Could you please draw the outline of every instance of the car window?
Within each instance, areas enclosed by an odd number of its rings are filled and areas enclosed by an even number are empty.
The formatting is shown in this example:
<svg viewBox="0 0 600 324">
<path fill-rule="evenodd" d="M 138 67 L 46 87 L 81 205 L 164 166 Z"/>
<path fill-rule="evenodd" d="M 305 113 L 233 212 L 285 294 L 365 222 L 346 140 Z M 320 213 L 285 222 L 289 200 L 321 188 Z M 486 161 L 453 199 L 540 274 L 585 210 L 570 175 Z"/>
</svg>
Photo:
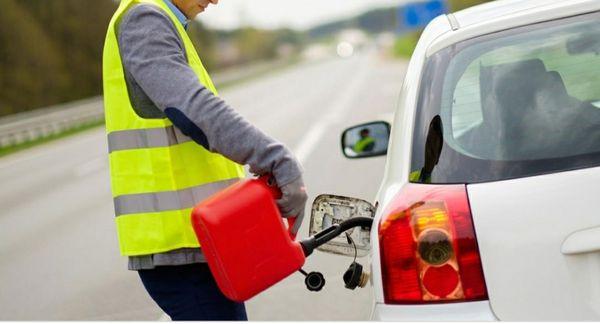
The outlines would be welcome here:
<svg viewBox="0 0 600 324">
<path fill-rule="evenodd" d="M 533 175 L 598 165 L 600 159 L 592 156 L 600 152 L 600 23 L 595 14 L 529 26 L 472 39 L 434 54 L 430 59 L 424 76 L 414 136 L 411 180 L 417 182 L 480 182 Z"/>
</svg>

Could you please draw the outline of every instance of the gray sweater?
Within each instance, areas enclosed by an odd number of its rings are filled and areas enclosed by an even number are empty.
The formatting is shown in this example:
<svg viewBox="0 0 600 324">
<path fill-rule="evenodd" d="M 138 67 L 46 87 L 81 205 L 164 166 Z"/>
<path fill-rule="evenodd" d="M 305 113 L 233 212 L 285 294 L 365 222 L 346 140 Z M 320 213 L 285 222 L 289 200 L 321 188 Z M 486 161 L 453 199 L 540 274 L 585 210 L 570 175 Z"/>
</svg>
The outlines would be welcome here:
<svg viewBox="0 0 600 324">
<path fill-rule="evenodd" d="M 281 143 L 271 138 L 249 123 L 222 100 L 201 84 L 198 78 L 188 64 L 183 42 L 169 17 L 157 7 L 145 4 L 140 4 L 131 8 L 122 18 L 118 27 L 118 40 L 129 93 L 134 109 L 139 116 L 146 118 L 167 118 L 186 135 L 212 152 L 220 154 L 242 165 L 249 164 L 251 172 L 257 174 L 272 173 L 280 187 L 297 180 L 302 174 L 301 167 L 289 150 Z M 205 261 L 199 249 L 182 249 L 165 253 L 129 258 L 129 270 L 151 269 L 157 266 L 190 264 Z"/>
</svg>

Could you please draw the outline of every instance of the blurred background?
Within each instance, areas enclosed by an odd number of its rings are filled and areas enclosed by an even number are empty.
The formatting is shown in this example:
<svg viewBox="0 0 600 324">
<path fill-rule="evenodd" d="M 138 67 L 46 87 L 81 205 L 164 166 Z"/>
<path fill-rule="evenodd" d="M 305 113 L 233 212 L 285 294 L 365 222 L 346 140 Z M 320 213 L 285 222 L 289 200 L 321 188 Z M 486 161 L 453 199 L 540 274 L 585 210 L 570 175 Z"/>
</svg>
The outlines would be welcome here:
<svg viewBox="0 0 600 324">
<path fill-rule="evenodd" d="M 166 319 L 145 293 L 135 273 L 126 271 L 126 259 L 119 256 L 113 220 L 113 207 L 109 186 L 107 150 L 103 122 L 101 58 L 106 27 L 119 2 L 111 0 L 0 0 L 0 140 L 0 320 L 140 319 L 145 320 Z M 375 196 L 385 163 L 384 157 L 353 162 L 342 158 L 339 137 L 344 128 L 374 120 L 392 120 L 407 63 L 423 28 L 434 16 L 486 2 L 482 0 L 306 0 L 297 2 L 276 0 L 221 0 L 220 5 L 211 7 L 190 25 L 189 34 L 224 99 L 250 121 L 291 148 L 305 166 L 305 176 L 311 199 L 324 192 L 371 200 Z M 307 271 L 320 270 L 326 275 L 329 284 L 319 295 L 305 290 L 302 277 L 295 275 L 247 303 L 250 320 L 367 320 L 372 296 L 369 288 L 359 291 L 344 290 L 341 278 L 351 259 L 318 253 L 306 264 Z M 307 234 L 306 221 L 300 236 Z"/>
<path fill-rule="evenodd" d="M 0 0 L 3 8 L 0 12 L 0 20 L 5 28 L 0 29 L 0 116 L 8 115 L 71 101 L 100 95 L 102 91 L 101 82 L 101 55 L 107 25 L 118 3 L 110 0 L 83 1 L 77 0 Z M 402 32 L 397 6 L 401 5 L 403 1 L 384 0 L 332 1 L 328 6 L 315 1 L 299 1 L 296 5 L 274 0 L 259 0 L 251 2 L 240 0 L 223 0 L 219 7 L 211 8 L 192 24 L 189 33 L 201 53 L 204 64 L 212 72 L 263 61 L 296 58 L 300 55 L 316 56 L 337 40 L 345 39 L 360 46 L 369 38 L 386 33 Z M 416 31 L 396 39 L 393 54 L 409 58 L 420 33 Z M 486 1 L 480 0 L 450 0 L 448 4 L 452 12 Z"/>
</svg>

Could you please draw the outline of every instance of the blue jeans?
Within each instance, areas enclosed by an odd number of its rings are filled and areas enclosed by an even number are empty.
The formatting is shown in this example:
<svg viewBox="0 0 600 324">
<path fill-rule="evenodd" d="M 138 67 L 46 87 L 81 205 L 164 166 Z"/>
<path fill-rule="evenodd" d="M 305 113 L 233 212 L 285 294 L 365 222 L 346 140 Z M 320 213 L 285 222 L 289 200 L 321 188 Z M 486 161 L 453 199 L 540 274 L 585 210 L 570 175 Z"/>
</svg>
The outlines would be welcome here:
<svg viewBox="0 0 600 324">
<path fill-rule="evenodd" d="M 203 264 L 158 267 L 152 270 L 143 270 L 137 271 L 147 291 L 160 308 L 175 321 L 187 320 L 204 321 L 232 320 L 241 321 L 248 321 L 244 304 L 234 302 L 226 298 L 219 289 L 207 265 Z"/>
</svg>

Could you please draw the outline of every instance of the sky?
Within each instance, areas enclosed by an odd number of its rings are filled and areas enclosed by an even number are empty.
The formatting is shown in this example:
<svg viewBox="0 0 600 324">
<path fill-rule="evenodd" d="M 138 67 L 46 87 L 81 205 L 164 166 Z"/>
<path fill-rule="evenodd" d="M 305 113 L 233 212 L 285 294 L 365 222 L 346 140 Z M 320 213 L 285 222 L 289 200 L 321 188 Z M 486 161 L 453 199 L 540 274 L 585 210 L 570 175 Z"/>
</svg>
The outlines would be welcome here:
<svg viewBox="0 0 600 324">
<path fill-rule="evenodd" d="M 211 28 L 226 29 L 236 28 L 242 25 L 250 25 L 262 28 L 292 27 L 298 29 L 305 29 L 324 22 L 352 16 L 370 9 L 396 5 L 407 0 L 221 0 L 217 6 L 212 6 L 199 16 L 199 20 L 205 23 Z"/>
</svg>

